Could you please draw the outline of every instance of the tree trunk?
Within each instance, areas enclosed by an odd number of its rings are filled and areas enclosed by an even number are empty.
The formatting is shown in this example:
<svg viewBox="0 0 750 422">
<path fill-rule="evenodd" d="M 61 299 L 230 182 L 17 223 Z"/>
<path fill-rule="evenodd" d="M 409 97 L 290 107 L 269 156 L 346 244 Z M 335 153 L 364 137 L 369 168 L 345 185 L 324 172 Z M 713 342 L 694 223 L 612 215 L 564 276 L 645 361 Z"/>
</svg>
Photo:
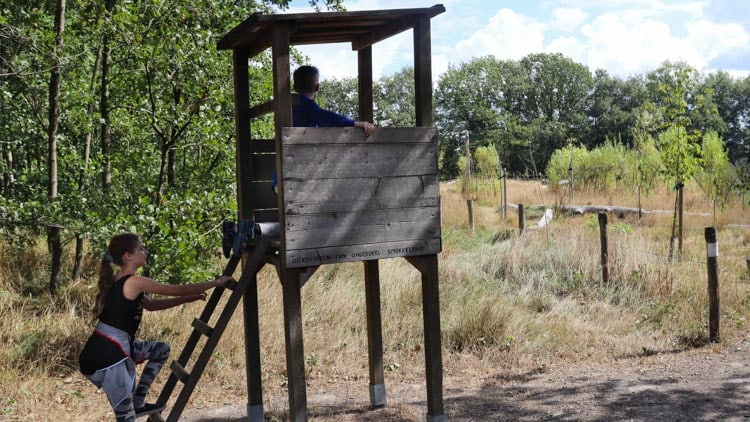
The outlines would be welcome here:
<svg viewBox="0 0 750 422">
<path fill-rule="evenodd" d="M 160 168 L 157 182 L 155 204 L 157 207 L 161 204 L 163 195 L 165 182 L 166 178 L 168 155 L 169 145 L 166 140 L 162 140 L 161 152 L 160 157 Z"/>
<path fill-rule="evenodd" d="M 175 167 L 176 159 L 176 148 L 173 143 L 168 150 L 167 176 L 167 184 L 168 188 L 174 188 L 176 181 Z"/>
<path fill-rule="evenodd" d="M 102 42 L 102 80 L 100 101 L 101 127 L 101 140 L 102 154 L 104 163 L 102 177 L 102 189 L 106 196 L 110 192 L 112 180 L 111 169 L 111 131 L 109 99 L 109 70 L 110 66 L 112 49 L 110 45 L 110 39 L 109 34 L 105 32 Z M 105 3 L 105 9 L 110 18 L 116 2 L 116 0 L 107 0 Z"/>
<path fill-rule="evenodd" d="M 111 190 L 112 177 L 111 172 L 111 134 L 109 100 L 109 85 L 108 80 L 111 55 L 111 48 L 109 44 L 109 36 L 105 35 L 103 41 L 102 72 L 102 82 L 100 99 L 101 129 L 101 144 L 103 160 L 102 189 L 106 196 Z"/>
<path fill-rule="evenodd" d="M 94 114 L 95 103 L 94 99 L 96 86 L 96 81 L 102 57 L 103 47 L 100 43 L 95 61 L 93 70 L 90 81 L 89 90 L 90 99 L 87 106 L 87 115 L 91 120 L 91 125 L 84 138 L 83 153 L 83 165 L 79 173 L 78 186 L 78 191 L 79 195 L 83 195 L 91 149 L 91 142 L 95 131 Z M 80 277 L 81 267 L 81 261 L 83 254 L 83 239 L 80 233 L 76 233 L 76 240 L 74 265 L 71 279 L 75 280 Z"/>
<path fill-rule="evenodd" d="M 55 45 L 52 51 L 52 68 L 50 77 L 49 96 L 48 131 L 48 196 L 51 202 L 55 201 L 58 195 L 57 152 L 57 132 L 59 123 L 60 107 L 59 101 L 61 80 L 61 73 L 60 56 L 63 45 L 62 35 L 64 30 L 65 0 L 57 0 L 55 16 Z M 49 286 L 52 293 L 56 292 L 60 277 L 62 249 L 60 235 L 60 227 L 52 225 L 48 229 L 48 245 L 52 258 Z"/>
<path fill-rule="evenodd" d="M 1 180 L 0 191 L 4 196 L 9 196 L 12 192 L 14 180 L 13 171 L 13 157 L 12 150 L 9 144 L 3 143 L 0 152 L 2 154 L 0 158 L 4 163 L 4 169 Z M 5 74 L 5 48 L 3 42 L 3 37 L 0 37 L 0 74 Z M 6 101 L 0 103 L 0 115 L 6 116 L 6 111 L 5 109 Z M 7 78 L 0 78 L 0 88 L 4 84 Z"/>
<path fill-rule="evenodd" d="M 673 217 L 671 231 L 669 248 L 668 253 L 668 258 L 671 263 L 674 255 L 674 242 L 676 235 L 675 235 L 678 210 L 679 195 L 677 191 L 675 194 L 675 205 L 673 211 Z"/>
<path fill-rule="evenodd" d="M 678 189 L 679 202 L 678 215 L 678 261 L 681 261 L 683 252 L 683 221 L 684 199 L 684 184 L 680 182 Z"/>
<path fill-rule="evenodd" d="M 10 145 L 3 144 L 2 155 L 2 160 L 4 161 L 6 170 L 3 174 L 2 181 L 2 188 L 0 191 L 4 195 L 9 196 L 13 190 L 13 186 L 15 181 L 13 173 L 13 165 L 14 167 L 13 158 L 13 154 Z"/>
</svg>

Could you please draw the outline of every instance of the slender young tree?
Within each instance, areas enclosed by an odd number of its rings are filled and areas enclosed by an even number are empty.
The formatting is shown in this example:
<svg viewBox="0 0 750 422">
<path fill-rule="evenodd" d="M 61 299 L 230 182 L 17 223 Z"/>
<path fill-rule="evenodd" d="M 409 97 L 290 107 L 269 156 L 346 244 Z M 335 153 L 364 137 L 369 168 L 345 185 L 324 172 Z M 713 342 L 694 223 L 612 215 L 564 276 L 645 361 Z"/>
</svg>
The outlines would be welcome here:
<svg viewBox="0 0 750 422">
<path fill-rule="evenodd" d="M 49 89 L 48 138 L 48 197 L 52 203 L 58 198 L 58 164 L 57 145 L 60 114 L 60 90 L 62 71 L 60 58 L 63 46 L 63 34 L 65 23 L 65 0 L 56 0 L 54 28 L 55 42 L 51 53 L 52 61 Z M 48 228 L 47 236 L 48 246 L 51 253 L 51 265 L 49 287 L 51 292 L 55 292 L 59 283 L 61 268 L 62 245 L 61 240 L 61 227 L 56 224 L 51 224 Z"/>
</svg>

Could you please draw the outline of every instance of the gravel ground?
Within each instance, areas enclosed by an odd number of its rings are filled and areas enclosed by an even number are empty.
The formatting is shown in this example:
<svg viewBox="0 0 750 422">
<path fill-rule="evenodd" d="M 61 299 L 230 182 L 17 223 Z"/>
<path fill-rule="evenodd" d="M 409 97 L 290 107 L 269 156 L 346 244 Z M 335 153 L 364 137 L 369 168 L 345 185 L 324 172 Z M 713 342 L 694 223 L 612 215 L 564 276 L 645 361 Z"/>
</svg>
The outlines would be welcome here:
<svg viewBox="0 0 750 422">
<path fill-rule="evenodd" d="M 735 345 L 711 346 L 682 352 L 664 353 L 648 356 L 625 357 L 605 364 L 590 365 L 584 364 L 551 369 L 541 369 L 522 374 L 489 374 L 478 386 L 456 379 L 444 379 L 445 414 L 450 421 L 725 421 L 750 421 L 750 340 Z M 335 421 L 425 421 L 426 410 L 424 384 L 399 384 L 387 386 L 388 404 L 382 409 L 370 410 L 367 389 L 359 385 L 341 384 L 325 391 L 308 387 L 308 405 L 310 420 Z M 244 420 L 245 405 L 224 405 L 224 406 L 187 409 L 180 420 L 194 422 Z M 268 408 L 283 408 L 286 404 L 286 397 L 268 397 Z M 270 421 L 288 420 L 284 413 L 267 412 L 266 419 Z"/>
</svg>

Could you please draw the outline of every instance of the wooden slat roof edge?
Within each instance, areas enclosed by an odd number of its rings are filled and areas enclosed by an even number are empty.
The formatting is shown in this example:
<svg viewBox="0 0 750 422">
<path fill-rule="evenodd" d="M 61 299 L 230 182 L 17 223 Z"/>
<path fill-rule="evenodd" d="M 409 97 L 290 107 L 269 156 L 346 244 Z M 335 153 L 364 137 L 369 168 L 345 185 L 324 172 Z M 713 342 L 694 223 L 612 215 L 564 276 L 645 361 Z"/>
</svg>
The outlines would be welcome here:
<svg viewBox="0 0 750 422">
<path fill-rule="evenodd" d="M 436 4 L 427 8 L 390 9 L 344 12 L 318 12 L 283 14 L 264 14 L 260 12 L 255 12 L 219 39 L 216 49 L 221 50 L 240 48 L 251 48 L 256 51 L 259 46 L 250 46 L 242 44 L 243 39 L 247 38 L 248 34 L 264 31 L 274 23 L 286 21 L 292 24 L 313 20 L 317 22 L 324 21 L 345 23 L 349 20 L 370 19 L 384 19 L 388 22 L 404 19 L 408 17 L 421 15 L 431 18 L 446 11 L 442 4 Z M 390 35 L 379 38 L 385 39 L 402 31 L 397 31 Z M 309 44 L 303 40 L 294 44 Z M 352 39 L 347 41 L 356 41 Z"/>
</svg>

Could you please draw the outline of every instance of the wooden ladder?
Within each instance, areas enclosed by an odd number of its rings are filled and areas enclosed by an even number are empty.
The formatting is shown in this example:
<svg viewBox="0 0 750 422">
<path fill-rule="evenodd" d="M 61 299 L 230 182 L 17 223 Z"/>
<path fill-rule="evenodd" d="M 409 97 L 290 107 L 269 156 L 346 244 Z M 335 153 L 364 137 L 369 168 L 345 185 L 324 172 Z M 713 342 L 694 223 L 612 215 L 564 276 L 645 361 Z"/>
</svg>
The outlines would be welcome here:
<svg viewBox="0 0 750 422">
<path fill-rule="evenodd" d="M 253 249 L 243 253 L 248 256 L 239 281 L 229 283 L 214 289 L 199 318 L 195 319 L 192 324 L 193 330 L 178 359 L 172 361 L 170 367 L 172 371 L 157 400 L 157 404 L 166 405 L 178 381 L 184 384 L 166 420 L 168 422 L 177 422 L 210 359 L 235 310 L 250 282 L 265 262 L 265 255 L 269 245 L 269 241 L 261 238 Z M 227 289 L 232 292 L 214 327 L 207 325 L 217 306 L 222 295 Z M 185 368 L 202 336 L 206 335 L 207 339 L 190 372 Z M 222 274 L 231 276 L 242 258 L 243 254 L 233 254 L 226 266 Z M 150 422 L 165 422 L 160 413 L 154 413 L 148 416 Z"/>
</svg>

